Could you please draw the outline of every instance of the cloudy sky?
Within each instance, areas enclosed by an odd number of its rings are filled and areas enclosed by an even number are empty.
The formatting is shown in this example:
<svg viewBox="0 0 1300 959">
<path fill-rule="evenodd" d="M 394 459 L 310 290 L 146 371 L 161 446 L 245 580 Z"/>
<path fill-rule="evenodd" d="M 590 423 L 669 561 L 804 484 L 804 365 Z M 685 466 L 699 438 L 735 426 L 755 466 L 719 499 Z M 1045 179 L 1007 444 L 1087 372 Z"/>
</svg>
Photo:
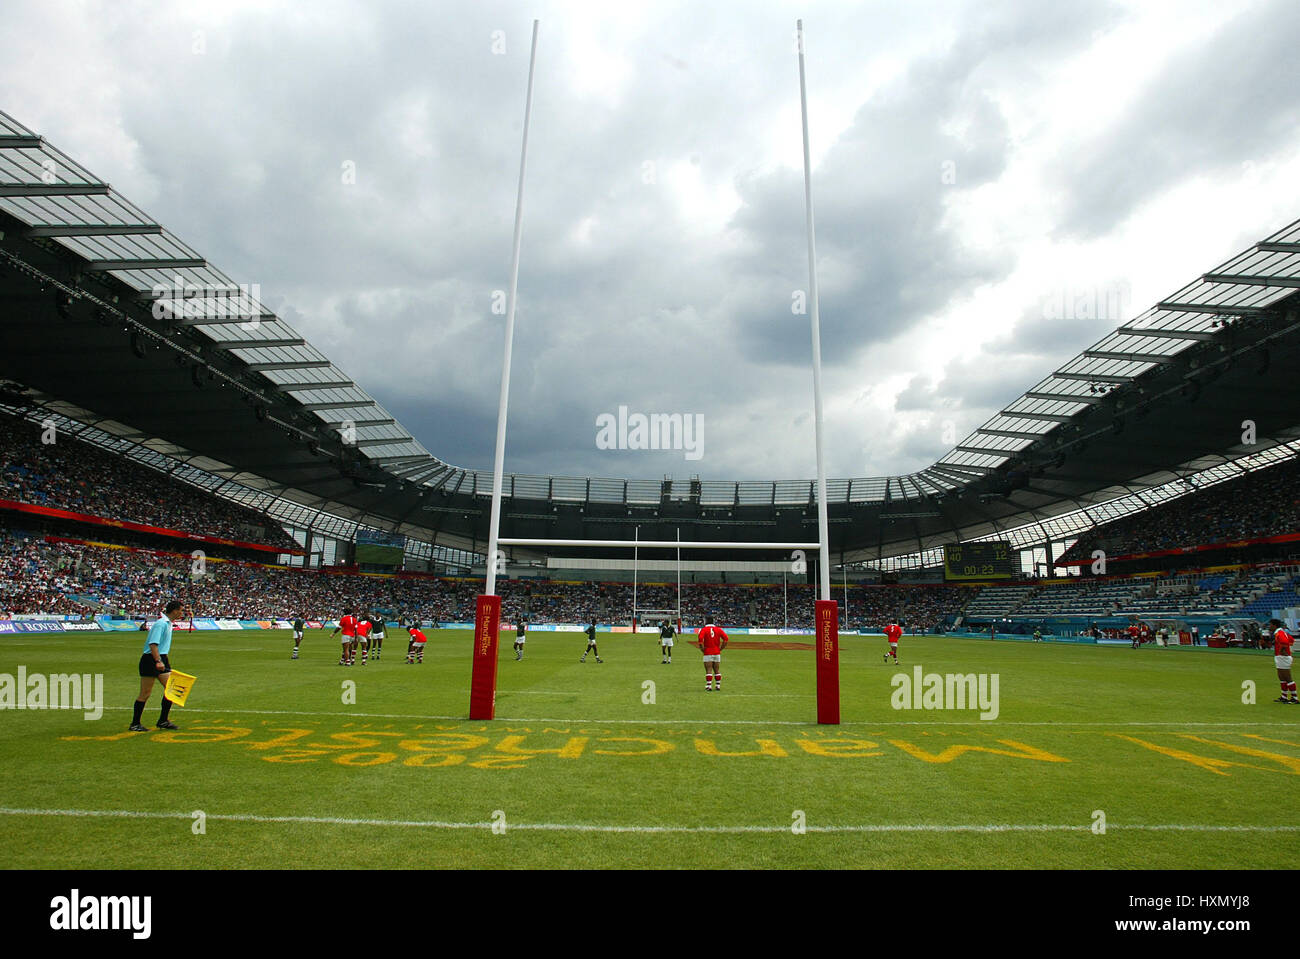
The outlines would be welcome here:
<svg viewBox="0 0 1300 959">
<path fill-rule="evenodd" d="M 568 475 L 742 479 L 811 477 L 815 472 L 808 317 L 791 309 L 808 282 L 794 20 L 805 19 L 822 327 L 828 467 L 830 476 L 895 475 L 928 466 L 975 426 L 1099 336 L 1300 214 L 1300 6 L 1294 0 L 1042 3 L 1038 0 L 841 3 L 154 3 L 7 0 L 0 40 L 0 107 L 113 185 L 239 282 L 259 283 L 263 299 L 391 411 L 431 452 L 459 466 L 491 468 L 504 327 L 492 294 L 507 287 L 531 20 L 542 20 L 527 179 L 507 470 Z M 700 415 L 704 455 L 598 449 L 596 418 L 619 410 Z"/>
</svg>

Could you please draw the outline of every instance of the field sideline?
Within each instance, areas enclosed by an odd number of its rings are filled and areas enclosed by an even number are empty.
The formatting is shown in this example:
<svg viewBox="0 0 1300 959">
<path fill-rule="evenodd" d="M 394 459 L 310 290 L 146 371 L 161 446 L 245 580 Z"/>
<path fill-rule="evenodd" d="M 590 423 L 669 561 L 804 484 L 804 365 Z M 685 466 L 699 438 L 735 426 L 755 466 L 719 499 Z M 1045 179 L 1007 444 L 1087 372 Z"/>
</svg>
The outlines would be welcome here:
<svg viewBox="0 0 1300 959">
<path fill-rule="evenodd" d="M 379 662 L 343 669 L 327 631 L 310 631 L 295 662 L 288 632 L 176 633 L 175 667 L 199 676 L 187 707 L 172 710 L 179 732 L 128 733 L 141 634 L 71 635 L 0 640 L 0 674 L 103 673 L 106 709 L 98 722 L 71 711 L 25 710 L 0 713 L 0 849 L 9 867 L 1077 867 L 1188 868 L 1277 867 L 1300 831 L 1286 813 L 1300 770 L 1300 709 L 1269 702 L 1277 693 L 1270 655 L 923 637 L 903 639 L 900 666 L 882 663 L 883 639 L 849 636 L 841 640 L 843 726 L 815 725 L 811 651 L 740 647 L 723 655 L 724 691 L 706 694 L 697 650 L 679 644 L 673 666 L 662 665 L 654 636 L 600 635 L 601 664 L 578 661 L 586 641 L 581 633 L 531 633 L 524 662 L 514 661 L 512 632 L 503 634 L 496 722 L 468 722 L 469 631 L 432 631 L 423 666 L 405 665 L 405 632 L 393 630 Z M 896 709 L 895 673 L 912 682 L 916 665 L 926 674 L 997 674 L 997 718 L 981 721 L 978 710 Z M 1245 682 L 1254 681 L 1257 704 L 1243 703 Z M 157 691 L 144 720 L 157 719 Z"/>
</svg>

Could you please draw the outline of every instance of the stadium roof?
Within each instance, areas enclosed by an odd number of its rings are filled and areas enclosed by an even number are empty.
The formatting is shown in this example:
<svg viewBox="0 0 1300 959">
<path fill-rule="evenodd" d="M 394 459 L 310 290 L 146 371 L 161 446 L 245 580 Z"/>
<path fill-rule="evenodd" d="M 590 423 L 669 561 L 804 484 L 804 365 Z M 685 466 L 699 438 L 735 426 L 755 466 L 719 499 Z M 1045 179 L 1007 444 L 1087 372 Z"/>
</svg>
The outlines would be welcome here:
<svg viewBox="0 0 1300 959">
<path fill-rule="evenodd" d="M 0 112 L 0 208 L 23 224 L 26 238 L 47 238 L 80 258 L 83 272 L 111 276 L 129 290 L 131 298 L 171 325 L 188 330 L 195 347 L 232 358 L 328 425 L 350 419 L 356 426 L 356 444 L 371 460 L 385 462 L 412 459 L 436 463 L 369 395 L 258 300 L 257 289 L 235 281 L 83 167 L 4 114 Z"/>
<path fill-rule="evenodd" d="M 456 547 L 483 549 L 492 473 L 455 467 L 433 456 L 362 388 L 262 302 L 257 288 L 239 284 L 75 161 L 0 112 L 0 304 L 8 347 L 0 358 L 0 373 L 21 385 L 26 398 L 238 484 L 266 491 L 298 507 Z M 1300 381 L 1290 374 L 1300 356 L 1300 220 L 1205 274 L 1063 364 L 925 469 L 904 476 L 828 479 L 832 548 L 837 560 L 860 561 L 925 551 L 959 539 L 1006 537 L 1021 545 L 1074 534 L 1094 522 L 1083 507 L 1131 497 L 1179 478 L 1237 460 L 1253 465 L 1265 451 L 1300 438 Z M 816 524 L 813 480 L 670 481 L 507 474 L 503 536 L 632 539 L 634 526 L 677 527 L 689 539 L 806 540 Z M 1255 444 L 1243 443 L 1244 420 L 1255 423 Z"/>
<path fill-rule="evenodd" d="M 1200 343 L 1229 340 L 1232 325 L 1240 320 L 1261 315 L 1300 288 L 1300 220 L 1192 282 L 1068 361 L 984 424 L 939 461 L 932 470 L 979 472 L 1007 463 L 1015 453 L 1044 438 L 1088 408 L 1102 403 L 1106 393 L 1129 385 L 1151 371 L 1176 363 L 1181 354 Z"/>
</svg>

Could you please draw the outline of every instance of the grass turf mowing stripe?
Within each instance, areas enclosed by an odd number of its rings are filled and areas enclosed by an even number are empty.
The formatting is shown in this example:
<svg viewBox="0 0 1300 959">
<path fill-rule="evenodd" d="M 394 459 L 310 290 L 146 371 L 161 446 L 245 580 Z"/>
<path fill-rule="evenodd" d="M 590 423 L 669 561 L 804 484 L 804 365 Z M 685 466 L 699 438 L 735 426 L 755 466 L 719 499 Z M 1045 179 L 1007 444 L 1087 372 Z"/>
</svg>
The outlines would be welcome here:
<svg viewBox="0 0 1300 959">
<path fill-rule="evenodd" d="M 1051 832 L 1084 832 L 1092 830 L 1089 824 L 886 824 L 805 826 L 807 833 L 866 833 L 925 832 L 948 833 Z M 490 821 L 471 822 L 365 819 L 335 817 L 275 816 L 205 813 L 205 820 L 267 824 L 291 824 L 418 828 L 458 830 L 473 829 L 492 829 L 496 824 Z M 791 832 L 791 827 L 759 825 L 713 826 L 612 825 L 573 823 L 524 823 L 508 824 L 507 831 L 534 831 L 621 833 L 782 833 Z M 193 819 L 195 813 L 126 810 L 23 809 L 0 808 L 0 816 L 40 816 L 90 818 Z M 1300 825 L 1166 824 L 1117 824 L 1107 823 L 1107 830 L 1214 832 L 1300 832 Z"/>
<path fill-rule="evenodd" d="M 1168 726 L 1182 728 L 1202 727 L 1213 728 L 1236 727 L 1277 727 L 1276 721 L 1231 721 L 1227 722 L 1179 721 L 1007 721 L 999 719 L 992 723 L 974 719 L 951 721 L 916 721 L 894 720 L 840 722 L 840 726 L 861 726 L 874 728 L 884 726 L 942 726 L 986 728 L 1009 726 L 1133 727 L 1144 728 Z M 671 720 L 496 717 L 492 722 L 500 723 L 569 724 L 605 725 L 616 724 L 640 725 L 817 726 L 816 721 L 677 719 Z M 184 710 L 186 714 L 208 713 L 219 716 L 229 714 L 323 716 L 337 718 L 365 718 L 410 719 L 465 722 L 490 722 L 470 719 L 465 715 L 440 715 L 343 711 L 313 711 L 203 708 L 192 707 Z M 131 711 L 131 707 L 105 706 L 104 711 Z"/>
</svg>

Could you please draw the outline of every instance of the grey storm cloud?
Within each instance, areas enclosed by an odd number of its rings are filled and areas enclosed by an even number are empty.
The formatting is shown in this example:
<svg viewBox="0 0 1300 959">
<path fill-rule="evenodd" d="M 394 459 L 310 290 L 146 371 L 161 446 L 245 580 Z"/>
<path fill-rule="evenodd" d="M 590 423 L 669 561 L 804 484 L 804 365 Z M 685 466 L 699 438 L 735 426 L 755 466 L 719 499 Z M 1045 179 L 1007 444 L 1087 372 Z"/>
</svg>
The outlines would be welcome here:
<svg viewBox="0 0 1300 959">
<path fill-rule="evenodd" d="M 952 192 L 977 189 L 1003 174 L 1010 147 L 1008 126 L 997 104 L 983 89 L 981 77 L 991 63 L 1031 74 L 1069 48 L 1085 45 L 1092 33 L 1116 18 L 1111 4 L 1078 4 L 1065 9 L 1043 4 L 1018 3 L 971 13 L 955 43 L 941 55 L 917 61 L 897 80 L 865 102 L 814 174 L 823 348 L 830 362 L 854 362 L 871 343 L 887 341 L 974 288 L 1007 276 L 1014 264 L 1009 256 L 969 250 L 945 220 Z M 791 362 L 805 354 L 806 331 L 789 317 L 791 291 L 807 287 L 806 264 L 798 256 L 804 214 L 800 171 L 783 169 L 737 182 L 745 203 L 731 224 L 747 239 L 746 254 L 729 264 L 749 290 L 733 321 L 743 331 L 745 355 L 758 362 Z"/>
<path fill-rule="evenodd" d="M 933 410 L 936 397 L 933 382 L 930 377 L 925 374 L 915 374 L 909 381 L 907 386 L 895 396 L 894 409 L 901 411 Z"/>
<path fill-rule="evenodd" d="M 1049 294 L 1041 301 L 1028 308 L 1005 335 L 985 344 L 983 350 L 994 356 L 1032 357 L 1040 360 L 1038 367 L 1044 374 L 1071 355 L 1085 349 L 1112 331 L 1130 317 L 1129 313 L 1093 309 L 1093 304 L 1105 301 L 1104 297 L 1080 293 L 1074 297 Z M 1082 310 L 1081 305 L 1088 305 L 1090 309 Z M 1115 297 L 1115 302 L 1121 302 L 1121 297 Z M 1064 303 L 1068 309 L 1058 308 Z"/>
<path fill-rule="evenodd" d="M 1295 56 L 1300 37 L 1300 6 L 1290 0 L 1274 0 L 1249 7 L 1217 32 L 1174 56 L 1138 94 L 1117 122 L 1061 152 L 1060 181 L 1067 185 L 1065 208 L 1057 231 L 1064 236 L 1096 237 L 1123 222 L 1144 203 L 1191 177 L 1211 176 L 1244 163 L 1263 162 L 1281 151 L 1291 151 L 1290 141 L 1300 123 L 1300 57 Z"/>
<path fill-rule="evenodd" d="M 849 362 L 861 347 L 894 337 L 972 286 L 997 279 L 1011 268 L 1007 260 L 964 251 L 960 239 L 943 227 L 948 190 L 975 188 L 996 178 L 1002 170 L 1007 146 L 1007 127 L 996 106 L 967 87 L 965 70 L 945 59 L 922 64 L 860 109 L 850 129 L 839 138 L 814 176 L 824 350 L 832 362 Z M 747 236 L 751 253 L 733 266 L 752 283 L 753 296 L 733 322 L 744 331 L 744 353 L 755 361 L 791 360 L 806 351 L 804 324 L 790 321 L 791 292 L 807 287 L 806 259 L 800 260 L 803 221 L 802 178 L 796 171 L 781 170 L 738 185 L 745 202 L 732 226 Z M 962 137 L 946 129 L 958 118 L 969 121 L 969 132 Z"/>
<path fill-rule="evenodd" d="M 928 465 L 946 454 L 954 444 L 947 440 L 945 432 L 946 423 L 941 419 L 936 417 L 908 430 L 897 445 L 899 454 Z M 954 434 L 960 439 L 966 433 L 958 431 Z"/>
<path fill-rule="evenodd" d="M 1044 368 L 1042 358 L 1035 356 L 1003 356 L 982 351 L 972 358 L 957 358 L 947 364 L 937 382 L 924 374 L 916 374 L 895 399 L 895 409 L 902 411 L 960 411 L 965 414 L 983 415 L 992 413 L 1008 404 L 1050 370 Z"/>
</svg>

